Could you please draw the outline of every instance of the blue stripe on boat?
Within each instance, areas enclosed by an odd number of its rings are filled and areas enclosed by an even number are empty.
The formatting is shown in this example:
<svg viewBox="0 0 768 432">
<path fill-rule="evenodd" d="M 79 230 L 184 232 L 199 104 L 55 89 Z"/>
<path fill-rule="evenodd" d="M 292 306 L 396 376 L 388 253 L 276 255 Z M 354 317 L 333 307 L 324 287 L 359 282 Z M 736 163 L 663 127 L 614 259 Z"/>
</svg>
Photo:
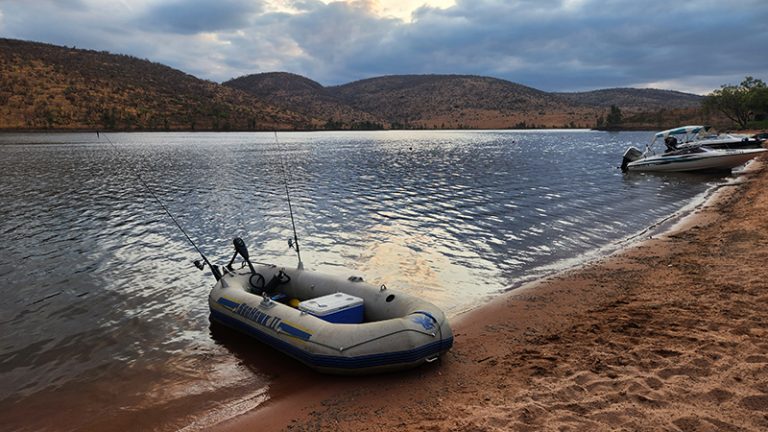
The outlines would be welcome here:
<svg viewBox="0 0 768 432">
<path fill-rule="evenodd" d="M 453 337 L 438 341 L 410 350 L 367 355 L 352 357 L 312 354 L 280 339 L 272 336 L 250 325 L 223 313 L 212 309 L 211 316 L 216 321 L 251 335 L 258 340 L 283 352 L 312 367 L 340 369 L 360 369 L 413 363 L 435 354 L 446 351 L 453 346 Z"/>
<path fill-rule="evenodd" d="M 298 328 L 284 322 L 280 322 L 278 326 L 279 330 L 297 338 L 304 340 L 307 340 L 313 335 Z"/>
<path fill-rule="evenodd" d="M 239 303 L 233 301 L 226 298 L 222 296 L 217 301 L 217 303 L 221 304 L 223 306 L 228 309 L 233 310 L 239 306 Z"/>
</svg>

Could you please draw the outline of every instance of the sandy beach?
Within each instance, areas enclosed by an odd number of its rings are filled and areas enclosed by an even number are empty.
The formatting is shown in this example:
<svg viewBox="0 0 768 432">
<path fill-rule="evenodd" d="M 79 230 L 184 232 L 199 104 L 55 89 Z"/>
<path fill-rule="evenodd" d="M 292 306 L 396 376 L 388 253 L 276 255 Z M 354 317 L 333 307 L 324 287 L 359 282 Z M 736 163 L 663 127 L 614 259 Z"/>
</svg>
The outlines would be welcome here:
<svg viewBox="0 0 768 432">
<path fill-rule="evenodd" d="M 304 371 L 294 372 L 290 391 L 275 391 L 270 401 L 249 413 L 217 424 L 220 431 L 259 430 L 317 431 L 460 430 L 490 431 L 513 430 L 608 430 L 753 431 L 768 430 L 768 268 L 768 194 L 768 171 L 757 162 L 733 185 L 724 186 L 688 218 L 663 235 L 645 240 L 613 255 L 517 289 L 454 320 L 456 342 L 453 350 L 438 363 L 405 373 L 359 378 L 332 378 Z"/>
</svg>

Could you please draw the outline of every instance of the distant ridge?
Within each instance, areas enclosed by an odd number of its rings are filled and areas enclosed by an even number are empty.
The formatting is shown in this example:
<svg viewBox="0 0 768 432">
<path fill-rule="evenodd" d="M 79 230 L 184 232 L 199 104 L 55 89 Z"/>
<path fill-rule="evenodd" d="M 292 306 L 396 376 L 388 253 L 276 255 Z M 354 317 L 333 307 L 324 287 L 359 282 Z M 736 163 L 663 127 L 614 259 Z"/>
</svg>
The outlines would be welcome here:
<svg viewBox="0 0 768 432">
<path fill-rule="evenodd" d="M 594 123 L 594 110 L 578 110 L 565 121 L 561 114 L 563 106 L 571 109 L 566 101 L 545 92 L 518 84 L 495 78 L 465 75 L 396 75 L 366 79 L 328 89 L 355 108 L 369 112 L 374 112 L 394 123 L 426 127 L 457 128 L 506 128 L 529 124 L 549 127 L 562 125 L 572 121 L 585 125 Z"/>
<path fill-rule="evenodd" d="M 241 77 L 224 83 L 262 98 L 277 106 L 317 118 L 333 120 L 335 126 L 344 125 L 348 127 L 355 122 L 366 121 L 381 122 L 393 128 L 470 128 L 593 127 L 608 111 L 611 105 L 619 106 L 629 118 L 640 114 L 632 128 L 655 128 L 666 126 L 665 120 L 658 115 L 659 111 L 675 112 L 675 120 L 696 118 L 702 97 L 680 92 L 650 89 L 611 89 L 574 93 L 550 93 L 501 79 L 467 75 L 395 75 L 370 78 L 336 86 L 324 87 L 318 83 L 298 75 L 286 73 L 266 73 Z"/>
<path fill-rule="evenodd" d="M 164 65 L 129 56 L 9 39 L 0 39 L 0 129 L 221 130 L 291 130 L 413 128 L 590 128 L 600 123 L 612 106 L 620 107 L 624 120 L 619 127 L 658 129 L 707 121 L 700 109 L 701 96 L 672 91 L 651 89 L 608 89 L 574 93 L 549 93 L 502 79 L 468 75 L 395 75 L 370 78 L 336 86 L 325 87 L 309 78 L 286 72 L 259 73 L 236 78 L 220 84 L 200 79 Z"/>
<path fill-rule="evenodd" d="M 632 110 L 641 110 L 671 108 L 699 108 L 704 98 L 703 96 L 676 91 L 655 89 L 611 88 L 584 92 L 562 93 L 552 93 L 578 105 L 608 108 L 612 105 Z"/>
<path fill-rule="evenodd" d="M 371 123 L 383 124 L 387 122 L 374 114 L 359 110 L 339 99 L 337 95 L 325 88 L 321 84 L 302 76 L 285 72 L 272 72 L 244 76 L 227 81 L 223 85 L 247 92 L 273 105 L 330 123 L 328 127 L 345 125 L 349 127 Z"/>
</svg>

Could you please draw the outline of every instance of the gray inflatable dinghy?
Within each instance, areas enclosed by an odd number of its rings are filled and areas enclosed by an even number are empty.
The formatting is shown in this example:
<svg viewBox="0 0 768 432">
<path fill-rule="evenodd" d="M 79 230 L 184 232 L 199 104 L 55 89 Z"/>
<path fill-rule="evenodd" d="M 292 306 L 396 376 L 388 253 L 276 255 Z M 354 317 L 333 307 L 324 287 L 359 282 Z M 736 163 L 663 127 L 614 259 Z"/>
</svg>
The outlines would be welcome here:
<svg viewBox="0 0 768 432">
<path fill-rule="evenodd" d="M 453 346 L 453 333 L 443 312 L 431 303 L 410 295 L 392 290 L 383 285 L 377 287 L 365 282 L 360 277 L 340 278 L 301 269 L 286 269 L 271 265 L 253 265 L 248 258 L 244 244 L 238 237 L 235 241 L 236 251 L 233 262 L 239 251 L 245 262 L 240 270 L 232 269 L 232 261 L 224 269 L 210 293 L 209 300 L 212 320 L 246 333 L 321 372 L 343 374 L 365 374 L 410 368 L 434 361 Z"/>
</svg>

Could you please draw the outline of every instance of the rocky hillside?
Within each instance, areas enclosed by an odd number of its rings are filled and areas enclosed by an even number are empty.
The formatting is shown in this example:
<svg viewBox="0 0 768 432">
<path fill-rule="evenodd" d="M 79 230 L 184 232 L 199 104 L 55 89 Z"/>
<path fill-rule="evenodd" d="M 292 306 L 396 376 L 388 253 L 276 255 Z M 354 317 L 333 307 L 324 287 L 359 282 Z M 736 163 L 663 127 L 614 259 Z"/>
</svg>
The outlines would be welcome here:
<svg viewBox="0 0 768 432">
<path fill-rule="evenodd" d="M 651 109 L 694 108 L 699 108 L 703 100 L 703 96 L 675 91 L 654 89 L 612 88 L 585 92 L 563 93 L 553 93 L 556 95 L 572 103 L 585 106 L 608 108 L 612 105 L 620 107 L 624 110 L 639 111 L 646 111 Z"/>
<path fill-rule="evenodd" d="M 166 66 L 129 56 L 0 38 L 0 129 L 92 129 L 96 128 L 138 130 L 262 130 L 305 128 L 315 127 L 317 123 L 310 118 L 271 105 L 248 93 L 197 78 Z"/>
<path fill-rule="evenodd" d="M 526 125 L 542 125 L 548 127 L 567 125 L 571 122 L 584 125 L 594 123 L 595 113 L 593 109 L 580 109 L 557 96 L 512 82 L 487 77 L 456 75 L 404 75 L 373 78 L 329 88 L 332 92 L 357 109 L 378 114 L 393 123 L 408 126 L 451 128 L 502 128 Z"/>
<path fill-rule="evenodd" d="M 326 125 L 331 128 L 379 127 L 404 128 L 493 128 L 532 127 L 592 127 L 603 110 L 589 106 L 578 106 L 559 96 L 507 81 L 488 77 L 453 75 L 406 75 L 377 77 L 338 86 L 326 87 L 299 75 L 284 73 L 268 73 L 245 76 L 223 83 L 250 93 L 278 106 L 320 119 L 327 119 Z"/>
<path fill-rule="evenodd" d="M 318 83 L 297 75 L 284 73 L 269 73 L 241 77 L 223 84 L 243 90 L 283 108 L 321 119 L 327 119 L 326 126 L 334 128 L 350 128 L 365 122 L 396 128 L 476 128 L 593 127 L 607 114 L 611 105 L 617 105 L 632 121 L 627 125 L 634 128 L 656 128 L 675 125 L 679 122 L 693 122 L 702 121 L 699 110 L 700 96 L 671 91 L 648 89 L 612 89 L 578 93 L 549 93 L 504 80 L 486 77 L 459 75 L 409 75 L 377 77 L 338 86 L 324 87 Z"/>
<path fill-rule="evenodd" d="M 331 91 L 320 84 L 307 78 L 294 74 L 282 72 L 274 72 L 249 75 L 230 80 L 222 83 L 226 86 L 245 91 L 268 103 L 315 118 L 325 121 L 324 127 L 336 129 L 341 128 L 359 128 L 368 125 L 382 125 L 387 122 L 376 114 L 357 109 L 341 100 Z"/>
</svg>

